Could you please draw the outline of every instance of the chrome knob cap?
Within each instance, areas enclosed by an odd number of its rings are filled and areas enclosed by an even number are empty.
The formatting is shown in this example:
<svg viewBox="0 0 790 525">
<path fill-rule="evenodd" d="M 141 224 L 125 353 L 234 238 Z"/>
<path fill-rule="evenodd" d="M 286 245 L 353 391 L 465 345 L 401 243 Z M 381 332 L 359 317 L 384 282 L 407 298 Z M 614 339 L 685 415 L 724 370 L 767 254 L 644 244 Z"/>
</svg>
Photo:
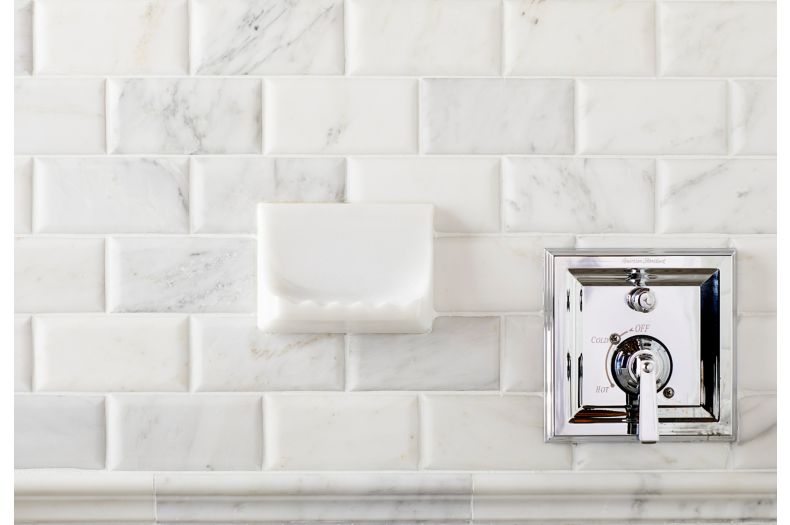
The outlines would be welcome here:
<svg viewBox="0 0 790 525">
<path fill-rule="evenodd" d="M 636 287 L 626 295 L 626 302 L 630 308 L 638 312 L 647 313 L 651 311 L 656 307 L 657 301 L 655 294 L 648 288 L 640 287 Z"/>
</svg>

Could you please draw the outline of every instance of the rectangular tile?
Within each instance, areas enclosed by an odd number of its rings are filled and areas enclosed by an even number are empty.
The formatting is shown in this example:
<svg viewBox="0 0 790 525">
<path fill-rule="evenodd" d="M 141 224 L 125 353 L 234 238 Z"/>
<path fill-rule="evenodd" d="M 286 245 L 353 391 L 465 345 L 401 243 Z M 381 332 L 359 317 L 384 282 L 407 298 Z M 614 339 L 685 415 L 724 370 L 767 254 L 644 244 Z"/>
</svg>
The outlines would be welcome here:
<svg viewBox="0 0 790 525">
<path fill-rule="evenodd" d="M 738 404 L 739 420 L 738 440 L 732 444 L 731 459 L 731 467 L 737 469 L 777 469 L 777 404 L 775 395 L 760 395 L 758 396 L 748 396 L 740 399 Z"/>
<path fill-rule="evenodd" d="M 256 207 L 258 202 L 331 202 L 342 201 L 345 191 L 345 163 L 344 159 L 236 157 L 198 157 L 191 160 L 191 206 L 192 228 L 195 233 L 254 233 L 256 229 Z"/>
<path fill-rule="evenodd" d="M 512 316 L 505 317 L 504 322 L 502 365 L 502 386 L 505 391 L 542 392 L 544 388 L 543 356 L 544 352 L 544 323 L 543 316 L 539 314 L 534 315 Z"/>
<path fill-rule="evenodd" d="M 447 237 L 437 239 L 435 245 L 435 302 L 437 310 L 446 312 L 455 311 L 539 311 L 542 306 L 542 283 L 544 248 L 572 247 L 575 241 L 572 236 L 548 235 L 543 236 L 493 237 Z"/>
<path fill-rule="evenodd" d="M 257 79 L 180 78 L 152 78 L 122 79 L 110 79 L 108 86 L 108 131 L 109 151 L 113 153 L 229 154 L 238 153 L 259 153 L 261 149 L 261 81 Z"/>
<path fill-rule="evenodd" d="M 655 58 L 654 2 L 605 0 L 581 2 L 570 0 L 554 0 L 547 2 L 536 2 L 529 0 L 504 0 L 504 74 L 523 75 L 645 76 L 654 74 Z"/>
<path fill-rule="evenodd" d="M 348 178 L 347 201 L 352 202 L 420 202 L 435 204 L 435 230 L 446 232 L 483 232 L 498 231 L 500 222 L 499 203 L 499 160 L 492 158 L 355 158 L 348 161 Z"/>
<path fill-rule="evenodd" d="M 31 317 L 26 315 L 14 315 L 14 354 L 13 358 L 14 366 L 14 392 L 26 392 L 31 390 L 32 386 L 33 358 L 33 338 Z"/>
<path fill-rule="evenodd" d="M 776 162 L 772 160 L 716 160 L 659 160 L 657 166 L 656 189 L 656 230 L 661 233 L 772 233 L 776 231 Z M 699 206 L 703 202 L 710 202 L 710 206 Z"/>
<path fill-rule="evenodd" d="M 654 172 L 654 160 L 643 159 L 537 158 L 513 158 L 503 159 L 503 192 L 504 226 L 507 231 L 544 232 L 653 232 Z M 629 188 L 629 199 L 622 199 L 622 188 Z"/>
<path fill-rule="evenodd" d="M 39 468 L 60 468 L 103 469 L 105 465 L 105 417 L 104 398 L 99 396 L 64 396 L 23 394 L 16 396 L 14 411 L 14 461 L 16 469 Z"/>
<path fill-rule="evenodd" d="M 14 277 L 15 311 L 20 312 L 91 312 L 104 311 L 104 240 L 89 238 L 22 238 L 16 240 L 14 250 Z"/>
<path fill-rule="evenodd" d="M 34 25 L 35 41 L 35 70 L 37 74 L 182 74 L 187 72 L 188 52 L 188 16 L 186 0 L 126 0 L 122 2 L 107 2 L 100 0 L 36 0 Z"/>
<path fill-rule="evenodd" d="M 166 238 L 130 238 L 111 238 L 108 248 L 108 309 L 113 312 L 252 312 L 256 309 L 255 290 L 255 239 L 170 237 Z"/>
<path fill-rule="evenodd" d="M 569 469 L 571 465 L 571 449 L 569 445 L 543 443 L 543 402 L 541 396 L 519 395 L 464 395 L 423 395 L 422 400 L 423 441 L 421 463 L 423 468 L 442 470 L 546 470 Z"/>
<path fill-rule="evenodd" d="M 36 232 L 59 233 L 113 233 L 136 232 L 167 233 L 188 232 L 189 218 L 188 161 L 183 158 L 70 158 L 39 158 L 35 160 L 35 174 L 34 219 Z"/>
<path fill-rule="evenodd" d="M 293 78 L 286 79 L 267 79 L 265 87 L 265 152 L 270 153 L 312 153 L 365 154 L 414 153 L 417 149 L 417 80 L 408 79 Z"/>
<path fill-rule="evenodd" d="M 188 321 L 186 317 L 66 316 L 38 317 L 34 320 L 35 358 L 35 390 L 70 391 L 169 391 L 188 390 Z"/>
<path fill-rule="evenodd" d="M 136 396 L 130 395 L 123 396 L 115 395 L 108 398 L 108 468 L 115 470 L 260 470 L 262 458 L 262 415 L 261 398 L 257 396 L 153 395 Z"/>
<path fill-rule="evenodd" d="M 584 80 L 578 82 L 577 107 L 577 143 L 579 153 L 598 154 L 713 154 L 726 153 L 726 83 L 722 81 L 618 80 Z"/>
<path fill-rule="evenodd" d="M 572 81 L 552 79 L 426 79 L 421 81 L 420 108 L 420 142 L 422 151 L 427 153 L 456 154 L 496 153 L 530 154 L 535 153 L 558 154 L 573 152 L 573 109 L 574 89 Z"/>
<path fill-rule="evenodd" d="M 735 350 L 738 363 L 737 372 L 738 392 L 751 391 L 765 392 L 777 391 L 777 330 L 776 315 L 769 314 L 759 315 L 750 315 L 746 314 L 737 316 L 736 334 L 737 338 L 737 344 Z"/>
<path fill-rule="evenodd" d="M 750 313 L 761 312 L 772 313 L 777 311 L 776 286 L 770 283 L 775 283 L 777 278 L 777 243 L 776 236 L 768 235 L 764 236 L 737 236 L 732 239 L 732 247 L 736 249 L 736 291 L 737 309 L 739 313 Z"/>
<path fill-rule="evenodd" d="M 199 391 L 261 391 L 284 390 L 342 390 L 344 386 L 344 361 L 345 343 L 343 334 L 266 334 L 257 329 L 255 317 L 213 317 L 192 316 L 191 320 L 192 362 L 192 389 Z"/>
<path fill-rule="evenodd" d="M 344 70 L 343 2 L 339 0 L 288 1 L 278 0 L 194 0 L 191 4 L 192 26 L 191 72 L 200 75 L 298 74 L 342 74 Z"/>
<path fill-rule="evenodd" d="M 751 155 L 775 155 L 777 150 L 777 86 L 775 80 L 731 80 L 730 85 L 730 141 L 732 152 L 736 154 Z"/>
<path fill-rule="evenodd" d="M 497 0 L 436 0 L 429 2 L 418 0 L 352 0 L 347 3 L 348 73 L 354 74 L 409 75 L 498 75 L 500 70 L 501 6 Z"/>
<path fill-rule="evenodd" d="M 729 443 L 717 442 L 676 443 L 670 442 L 661 442 L 654 446 L 647 446 L 633 441 L 632 443 L 580 443 L 573 446 L 574 469 L 579 470 L 681 470 L 704 469 L 725 469 L 729 452 Z"/>
<path fill-rule="evenodd" d="M 14 93 L 14 139 L 16 153 L 49 154 L 96 154 L 105 152 L 105 79 L 85 78 L 16 78 Z"/>
<path fill-rule="evenodd" d="M 33 160 L 28 157 L 14 157 L 14 233 L 30 233 L 32 229 L 32 189 L 33 167 Z"/>
<path fill-rule="evenodd" d="M 32 0 L 14 0 L 14 41 L 13 45 L 14 53 L 14 75 L 28 75 L 32 73 L 33 65 L 33 43 L 32 26 L 33 22 L 32 9 L 33 4 Z"/>
<path fill-rule="evenodd" d="M 500 321 L 498 317 L 437 317 L 430 333 L 413 335 L 393 334 L 349 335 L 348 374 L 349 389 L 354 390 L 490 390 L 499 388 L 499 329 Z"/>
<path fill-rule="evenodd" d="M 771 76 L 776 74 L 776 2 L 730 2 L 659 2 L 660 20 L 660 41 L 661 73 L 665 75 L 684 76 Z"/>
<path fill-rule="evenodd" d="M 293 395 L 267 395 L 265 401 L 266 424 L 265 429 L 265 468 L 272 470 L 399 470 L 416 468 L 418 463 L 419 431 L 418 401 L 416 395 L 380 395 L 346 394 L 322 395 L 297 394 Z"/>
</svg>

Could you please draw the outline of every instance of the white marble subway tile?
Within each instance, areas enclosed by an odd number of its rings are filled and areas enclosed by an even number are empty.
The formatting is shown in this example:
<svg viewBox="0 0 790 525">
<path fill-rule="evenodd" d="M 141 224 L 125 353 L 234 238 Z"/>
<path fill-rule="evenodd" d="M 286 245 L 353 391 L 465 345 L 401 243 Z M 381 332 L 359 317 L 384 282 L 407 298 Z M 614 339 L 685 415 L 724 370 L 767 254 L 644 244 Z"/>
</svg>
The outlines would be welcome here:
<svg viewBox="0 0 790 525">
<path fill-rule="evenodd" d="M 33 160 L 28 157 L 15 157 L 14 162 L 14 233 L 30 233 L 32 229 L 32 189 L 33 167 Z"/>
<path fill-rule="evenodd" d="M 744 314 L 738 316 L 736 328 L 737 342 L 735 350 L 738 362 L 737 375 L 738 388 L 740 392 L 749 391 L 777 391 L 777 330 L 776 315 L 767 314 L 761 315 L 754 315 Z"/>
<path fill-rule="evenodd" d="M 503 159 L 503 201 L 505 230 L 516 232 L 653 232 L 654 172 L 654 161 L 650 159 L 537 158 L 514 158 Z M 625 201 L 621 195 L 625 187 L 630 197 Z"/>
<path fill-rule="evenodd" d="M 272 470 L 400 470 L 417 468 L 419 454 L 419 413 L 417 395 L 311 394 L 267 395 L 265 401 L 265 468 Z"/>
<path fill-rule="evenodd" d="M 728 160 L 724 159 L 696 160 L 659 160 L 657 164 L 656 189 L 656 230 L 661 233 L 772 233 L 776 231 L 776 160 Z M 709 206 L 700 206 L 706 201 Z"/>
<path fill-rule="evenodd" d="M 14 75 L 28 75 L 32 73 L 33 65 L 33 41 L 32 26 L 33 22 L 32 18 L 33 0 L 14 0 Z"/>
<path fill-rule="evenodd" d="M 646 80 L 584 80 L 577 83 L 577 148 L 580 153 L 597 154 L 713 154 L 726 153 L 726 81 Z"/>
<path fill-rule="evenodd" d="M 344 159 L 237 157 L 193 157 L 191 167 L 191 209 L 192 231 L 202 233 L 254 233 L 256 229 L 256 207 L 258 202 L 342 202 L 345 191 L 345 163 Z"/>
<path fill-rule="evenodd" d="M 338 0 L 194 0 L 191 4 L 192 26 L 191 71 L 199 75 L 298 74 L 343 74 L 344 68 L 343 1 Z"/>
<path fill-rule="evenodd" d="M 165 238 L 130 238 L 111 238 L 108 248 L 108 309 L 113 312 L 253 312 L 255 308 L 255 243 L 254 239 L 173 237 Z"/>
<path fill-rule="evenodd" d="M 125 0 L 121 2 L 106 2 L 99 0 L 35 0 L 34 34 L 35 38 L 35 73 L 40 74 L 60 74 L 64 75 L 85 74 L 182 74 L 188 72 L 188 21 L 187 0 Z"/>
<path fill-rule="evenodd" d="M 115 78 L 108 81 L 108 148 L 111 153 L 227 154 L 259 153 L 261 149 L 261 83 L 259 79 L 239 78 Z"/>
<path fill-rule="evenodd" d="M 411 75 L 498 75 L 500 70 L 501 25 L 501 3 L 496 0 L 435 0 L 428 2 L 417 0 L 350 0 L 347 5 L 348 72 L 352 74 Z"/>
<path fill-rule="evenodd" d="M 97 154 L 105 152 L 105 80 L 94 78 L 16 78 L 14 93 L 14 144 L 16 153 L 51 154 Z"/>
<path fill-rule="evenodd" d="M 576 239 L 576 247 L 581 248 L 724 248 L 729 247 L 730 239 L 727 235 L 711 235 L 707 236 L 691 235 L 635 235 L 625 234 L 623 235 L 579 235 Z"/>
<path fill-rule="evenodd" d="M 356 158 L 348 160 L 348 183 L 346 199 L 350 202 L 422 202 L 435 204 L 435 229 L 444 232 L 487 232 L 498 231 L 500 222 L 499 199 L 500 160 L 493 158 L 440 158 L 420 157 L 416 158 Z"/>
<path fill-rule="evenodd" d="M 545 2 L 535 2 L 531 0 L 504 0 L 504 72 L 510 75 L 531 75 L 640 76 L 653 75 L 655 70 L 654 2 L 645 1 L 601 0 L 582 2 L 571 0 L 556 0 Z"/>
<path fill-rule="evenodd" d="M 777 236 L 769 235 L 767 236 L 737 236 L 732 238 L 732 247 L 736 249 L 736 293 L 737 309 L 739 313 L 776 312 L 777 308 L 776 280 L 777 276 Z"/>
<path fill-rule="evenodd" d="M 425 334 L 387 334 L 349 335 L 348 372 L 348 382 L 350 390 L 494 390 L 499 388 L 499 357 L 500 321 L 498 317 L 439 317 L 434 320 L 432 332 Z"/>
<path fill-rule="evenodd" d="M 38 316 L 33 323 L 35 350 L 34 386 L 37 391 L 185 391 L 188 387 L 188 321 L 186 317 L 134 317 L 133 316 Z"/>
<path fill-rule="evenodd" d="M 265 152 L 274 154 L 283 153 L 382 154 L 415 153 L 417 149 L 417 80 L 404 78 L 376 79 L 324 78 L 273 78 L 265 81 L 265 111 L 264 120 Z"/>
<path fill-rule="evenodd" d="M 262 462 L 262 409 L 260 396 L 242 396 L 172 395 L 113 395 L 108 398 L 108 468 L 115 470 L 259 470 Z"/>
<path fill-rule="evenodd" d="M 777 153 L 777 85 L 775 80 L 743 80 L 730 80 L 730 139 L 731 149 L 734 154 L 751 155 L 772 155 Z"/>
<path fill-rule="evenodd" d="M 741 398 L 738 403 L 739 420 L 737 441 L 732 444 L 731 459 L 731 467 L 737 469 L 777 469 L 777 404 L 775 395 L 756 395 Z"/>
<path fill-rule="evenodd" d="M 119 233 L 134 232 L 173 233 L 188 232 L 189 220 L 188 160 L 184 158 L 39 158 L 35 160 L 34 224 L 36 232 L 57 233 Z"/>
<path fill-rule="evenodd" d="M 15 315 L 14 320 L 14 391 L 19 392 L 26 392 L 31 390 L 32 386 L 33 360 L 33 343 L 32 324 L 31 317 L 27 315 Z"/>
<path fill-rule="evenodd" d="M 636 442 L 627 443 L 617 442 L 605 443 L 579 443 L 573 445 L 574 470 L 682 470 L 705 469 L 724 469 L 727 465 L 729 450 L 729 443 L 721 442 L 701 442 L 691 443 L 661 442 L 649 446 Z"/>
<path fill-rule="evenodd" d="M 435 246 L 435 265 L 434 269 L 436 310 L 445 312 L 462 311 L 539 311 L 542 306 L 542 287 L 544 248 L 566 248 L 574 246 L 574 237 L 569 235 L 530 236 L 486 237 L 446 237 L 437 239 Z"/>
<path fill-rule="evenodd" d="M 65 396 L 20 394 L 16 396 L 14 411 L 14 461 L 16 469 L 41 468 L 59 468 L 102 469 L 105 465 L 105 413 L 104 398 L 99 396 Z"/>
<path fill-rule="evenodd" d="M 524 154 L 540 153 L 551 154 L 572 153 L 574 148 L 573 128 L 574 124 L 573 108 L 574 88 L 572 81 L 557 79 L 426 79 L 421 81 L 420 94 L 420 142 L 422 150 L 427 153 L 451 154 L 503 153 Z"/>
<path fill-rule="evenodd" d="M 542 392 L 544 388 L 543 356 L 544 352 L 544 321 L 542 315 L 538 314 L 518 316 L 507 316 L 504 320 L 504 325 L 502 363 L 502 386 L 504 391 Z"/>
<path fill-rule="evenodd" d="M 254 316 L 192 316 L 190 333 L 192 348 L 192 389 L 199 391 L 261 391 L 284 390 L 342 390 L 344 386 L 344 360 L 345 344 L 343 334 L 267 334 L 258 330 Z"/>
<path fill-rule="evenodd" d="M 16 240 L 14 251 L 14 277 L 15 311 L 20 312 L 91 312 L 104 311 L 104 239 L 84 238 L 21 238 Z"/>
<path fill-rule="evenodd" d="M 776 2 L 663 2 L 659 4 L 660 20 L 660 71 L 662 75 L 683 76 L 770 76 L 776 74 Z"/>
<path fill-rule="evenodd" d="M 423 429 L 422 457 L 421 464 L 423 468 L 439 470 L 548 470 L 569 469 L 571 465 L 571 450 L 569 445 L 543 442 L 543 397 L 528 395 L 423 395 L 421 400 Z"/>
</svg>

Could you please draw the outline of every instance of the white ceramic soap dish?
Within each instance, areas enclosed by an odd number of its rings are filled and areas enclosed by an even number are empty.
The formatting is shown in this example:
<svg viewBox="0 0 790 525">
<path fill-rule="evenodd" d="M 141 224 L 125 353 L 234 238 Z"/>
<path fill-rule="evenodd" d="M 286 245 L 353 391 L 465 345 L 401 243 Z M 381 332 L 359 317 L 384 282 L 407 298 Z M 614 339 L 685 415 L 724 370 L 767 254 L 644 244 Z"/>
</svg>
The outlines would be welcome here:
<svg viewBox="0 0 790 525">
<path fill-rule="evenodd" d="M 263 203 L 258 205 L 258 326 L 263 331 L 284 333 L 418 333 L 429 331 L 435 314 L 433 307 L 433 206 L 426 204 Z"/>
</svg>

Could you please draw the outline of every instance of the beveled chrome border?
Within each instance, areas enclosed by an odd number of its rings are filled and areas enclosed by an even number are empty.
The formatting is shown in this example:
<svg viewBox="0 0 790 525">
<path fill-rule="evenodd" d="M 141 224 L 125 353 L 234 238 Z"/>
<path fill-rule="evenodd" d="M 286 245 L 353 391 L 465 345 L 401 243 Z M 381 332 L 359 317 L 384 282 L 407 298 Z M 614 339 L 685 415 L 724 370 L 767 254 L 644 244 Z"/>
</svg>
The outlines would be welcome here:
<svg viewBox="0 0 790 525">
<path fill-rule="evenodd" d="M 575 262 L 573 268 L 621 268 L 628 265 L 649 263 L 652 267 L 697 268 L 717 268 L 720 273 L 720 308 L 719 331 L 720 341 L 730 341 L 729 347 L 719 345 L 718 420 L 711 422 L 659 422 L 660 440 L 671 441 L 731 441 L 735 439 L 736 429 L 735 316 L 735 250 L 730 248 L 687 249 L 683 248 L 609 249 L 562 249 L 545 249 L 544 266 L 544 433 L 546 442 L 623 441 L 637 441 L 637 436 L 627 434 L 624 423 L 573 423 L 569 421 L 571 413 L 570 403 L 557 393 L 557 377 L 554 372 L 561 366 L 564 353 L 554 351 L 556 345 L 563 347 L 562 333 L 558 328 L 564 320 L 562 309 L 556 307 L 555 291 L 557 272 L 568 270 L 567 263 L 558 269 L 559 260 L 565 263 Z M 615 258 L 635 260 L 616 262 Z"/>
</svg>

